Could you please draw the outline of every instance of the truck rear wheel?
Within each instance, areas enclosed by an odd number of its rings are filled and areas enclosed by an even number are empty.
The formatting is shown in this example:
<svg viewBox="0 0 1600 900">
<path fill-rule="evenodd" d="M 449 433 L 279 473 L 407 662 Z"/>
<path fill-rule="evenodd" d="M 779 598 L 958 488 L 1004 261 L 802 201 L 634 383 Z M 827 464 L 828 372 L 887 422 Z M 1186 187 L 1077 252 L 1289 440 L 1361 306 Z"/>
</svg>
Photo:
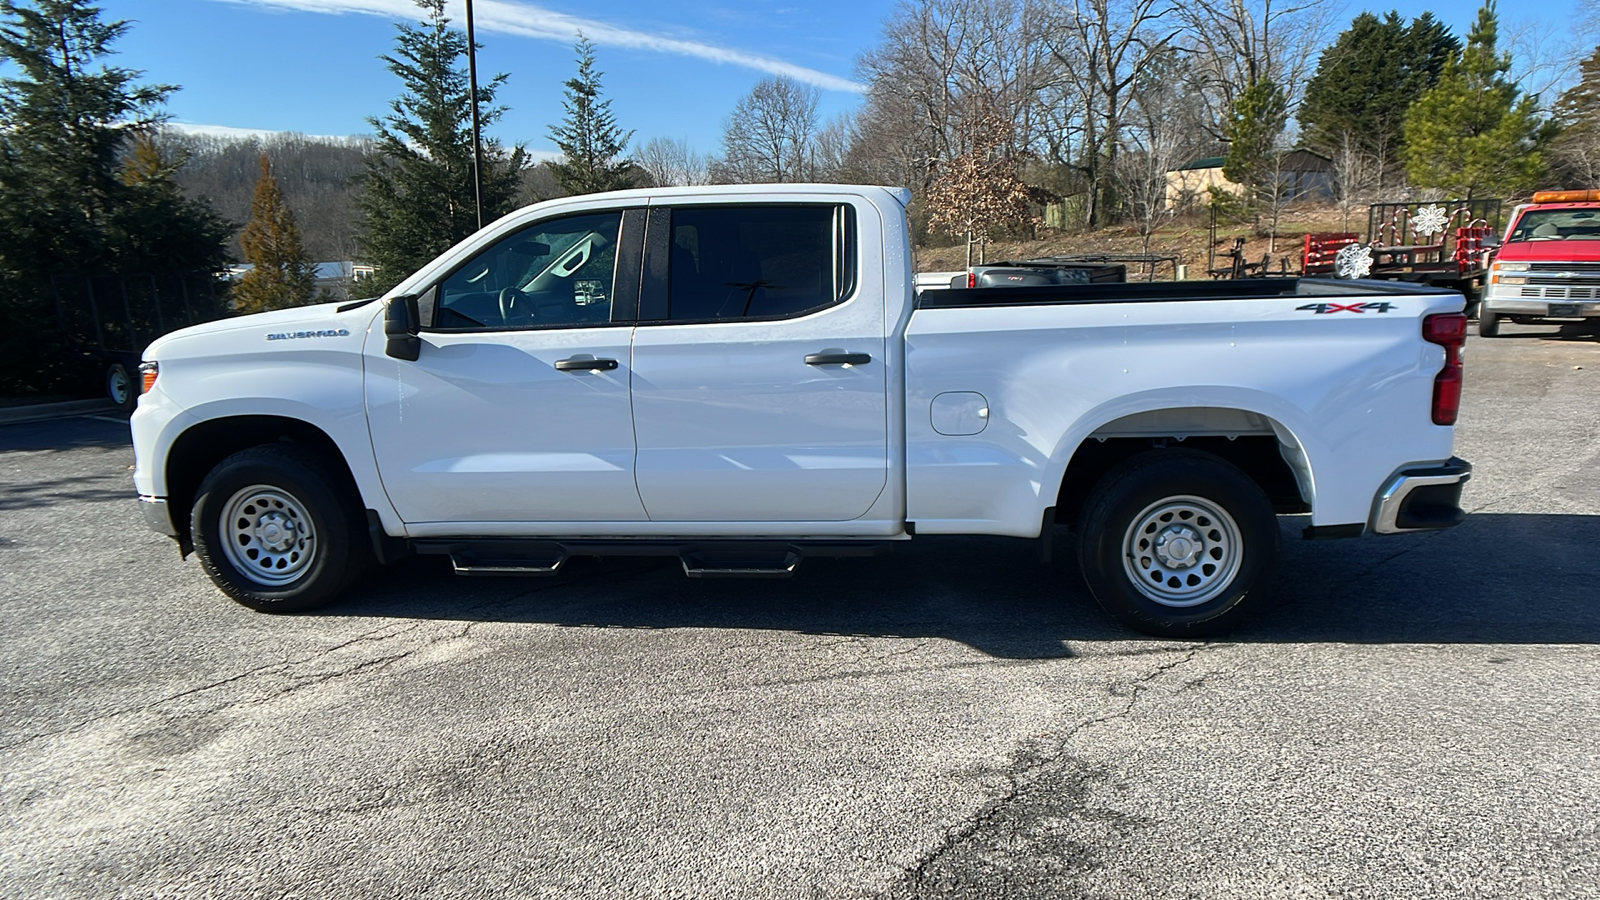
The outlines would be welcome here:
<svg viewBox="0 0 1600 900">
<path fill-rule="evenodd" d="M 280 443 L 249 448 L 227 457 L 206 476 L 198 490 L 191 521 L 196 552 L 207 575 L 229 597 L 258 611 L 297 612 L 327 604 L 364 569 L 369 555 L 351 503 L 343 499 L 346 492 L 321 457 L 293 444 Z"/>
<path fill-rule="evenodd" d="M 1079 520 L 1079 560 L 1086 583 L 1103 608 L 1126 626 L 1153 636 L 1183 638 L 1215 635 L 1233 629 L 1250 607 L 1259 605 L 1271 583 L 1279 551 L 1278 525 L 1271 504 L 1258 486 L 1234 465 L 1207 453 L 1169 449 L 1137 456 L 1107 474 L 1088 497 Z"/>
</svg>

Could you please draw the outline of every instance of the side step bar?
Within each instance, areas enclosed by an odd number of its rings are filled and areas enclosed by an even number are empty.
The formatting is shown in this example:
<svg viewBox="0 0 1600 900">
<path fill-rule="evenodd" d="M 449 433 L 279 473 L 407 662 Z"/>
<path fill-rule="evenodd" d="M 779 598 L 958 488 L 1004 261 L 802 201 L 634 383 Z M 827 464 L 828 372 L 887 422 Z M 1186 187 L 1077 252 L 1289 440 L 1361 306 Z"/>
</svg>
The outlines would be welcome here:
<svg viewBox="0 0 1600 900">
<path fill-rule="evenodd" d="M 837 541 L 824 543 L 741 541 L 565 541 L 486 538 L 482 539 L 421 539 L 410 541 L 411 549 L 421 555 L 449 555 L 456 574 L 467 576 L 546 576 L 558 574 L 570 558 L 577 556 L 677 556 L 687 577 L 695 578 L 791 578 L 805 557 L 860 557 L 880 555 L 892 548 L 892 541 Z"/>
<path fill-rule="evenodd" d="M 794 574 L 804 556 L 798 548 L 787 548 L 781 557 L 757 550 L 741 552 L 737 550 L 700 549 L 682 554 L 680 559 L 686 576 L 692 578 L 788 578 Z"/>
</svg>

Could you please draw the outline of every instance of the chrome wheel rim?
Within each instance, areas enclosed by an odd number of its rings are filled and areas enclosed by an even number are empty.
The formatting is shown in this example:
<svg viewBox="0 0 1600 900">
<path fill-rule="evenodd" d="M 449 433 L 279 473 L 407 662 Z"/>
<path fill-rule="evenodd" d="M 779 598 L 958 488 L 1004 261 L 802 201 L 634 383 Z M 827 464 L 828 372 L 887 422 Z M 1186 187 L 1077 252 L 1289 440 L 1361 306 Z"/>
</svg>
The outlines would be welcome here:
<svg viewBox="0 0 1600 900">
<path fill-rule="evenodd" d="M 1145 596 L 1163 606 L 1183 608 L 1204 604 L 1225 592 L 1233 581 L 1243 560 L 1244 546 L 1237 523 L 1223 508 L 1204 498 L 1193 496 L 1174 496 L 1154 502 L 1133 518 L 1123 542 L 1123 562 L 1128 579 Z"/>
<path fill-rule="evenodd" d="M 316 536 L 309 516 L 303 503 L 282 488 L 266 485 L 253 485 L 235 492 L 223 507 L 220 532 L 224 554 L 234 568 L 252 580 L 266 585 L 277 586 L 288 584 L 298 578 L 311 563 L 316 552 Z"/>
</svg>

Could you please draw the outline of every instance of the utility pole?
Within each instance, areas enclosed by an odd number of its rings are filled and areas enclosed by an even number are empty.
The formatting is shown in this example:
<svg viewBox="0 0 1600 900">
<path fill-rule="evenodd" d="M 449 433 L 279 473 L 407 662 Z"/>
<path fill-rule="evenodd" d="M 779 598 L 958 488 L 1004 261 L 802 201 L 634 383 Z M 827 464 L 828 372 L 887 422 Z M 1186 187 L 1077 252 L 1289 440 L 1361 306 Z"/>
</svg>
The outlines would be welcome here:
<svg viewBox="0 0 1600 900">
<path fill-rule="evenodd" d="M 470 112 L 473 147 L 473 167 L 474 191 L 477 226 L 481 231 L 485 223 L 482 195 L 483 178 L 482 173 L 483 163 L 480 130 L 479 107 L 477 95 L 477 81 L 475 55 L 476 49 L 472 0 L 465 0 L 466 20 L 466 29 L 468 41 L 469 87 Z"/>
</svg>

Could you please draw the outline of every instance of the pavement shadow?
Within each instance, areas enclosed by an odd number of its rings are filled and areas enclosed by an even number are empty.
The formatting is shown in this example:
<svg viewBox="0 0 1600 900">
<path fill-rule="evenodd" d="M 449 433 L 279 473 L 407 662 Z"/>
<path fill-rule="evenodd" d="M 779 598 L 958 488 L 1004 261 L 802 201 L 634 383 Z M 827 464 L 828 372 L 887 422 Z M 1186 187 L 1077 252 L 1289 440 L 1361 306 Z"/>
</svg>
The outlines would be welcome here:
<svg viewBox="0 0 1600 900">
<path fill-rule="evenodd" d="M 131 446 L 131 435 L 127 421 L 111 421 L 117 414 L 109 410 L 103 418 L 79 416 L 31 422 L 0 424 L 0 453 L 13 452 L 65 452 L 83 449 L 124 449 Z"/>
<path fill-rule="evenodd" d="M 129 503 L 134 495 L 125 479 L 115 479 L 102 475 L 86 475 L 34 481 L 18 484 L 0 484 L 0 510 L 13 510 L 46 507 L 68 502 L 112 502 Z"/>
<path fill-rule="evenodd" d="M 1073 641 L 1150 641 L 1119 626 L 1103 613 L 1083 585 L 1073 562 L 1072 538 L 1061 529 L 1055 538 L 1056 565 L 1040 566 L 1032 542 L 990 538 L 920 538 L 879 559 L 807 560 L 795 578 L 783 581 L 704 581 L 684 578 L 676 560 L 574 560 L 561 575 L 546 579 L 478 579 L 454 577 L 442 558 L 414 558 L 378 573 L 325 614 L 472 621 L 522 622 L 598 628 L 710 628 L 780 630 L 808 634 L 950 639 L 1003 659 L 1071 658 Z M 1298 539 L 1299 522 L 1284 521 L 1284 553 L 1274 600 L 1225 640 L 1246 643 L 1600 643 L 1600 596 L 1587 567 L 1587 548 L 1600 545 L 1600 515 L 1477 515 L 1451 531 L 1420 535 L 1309 543 Z"/>
</svg>

